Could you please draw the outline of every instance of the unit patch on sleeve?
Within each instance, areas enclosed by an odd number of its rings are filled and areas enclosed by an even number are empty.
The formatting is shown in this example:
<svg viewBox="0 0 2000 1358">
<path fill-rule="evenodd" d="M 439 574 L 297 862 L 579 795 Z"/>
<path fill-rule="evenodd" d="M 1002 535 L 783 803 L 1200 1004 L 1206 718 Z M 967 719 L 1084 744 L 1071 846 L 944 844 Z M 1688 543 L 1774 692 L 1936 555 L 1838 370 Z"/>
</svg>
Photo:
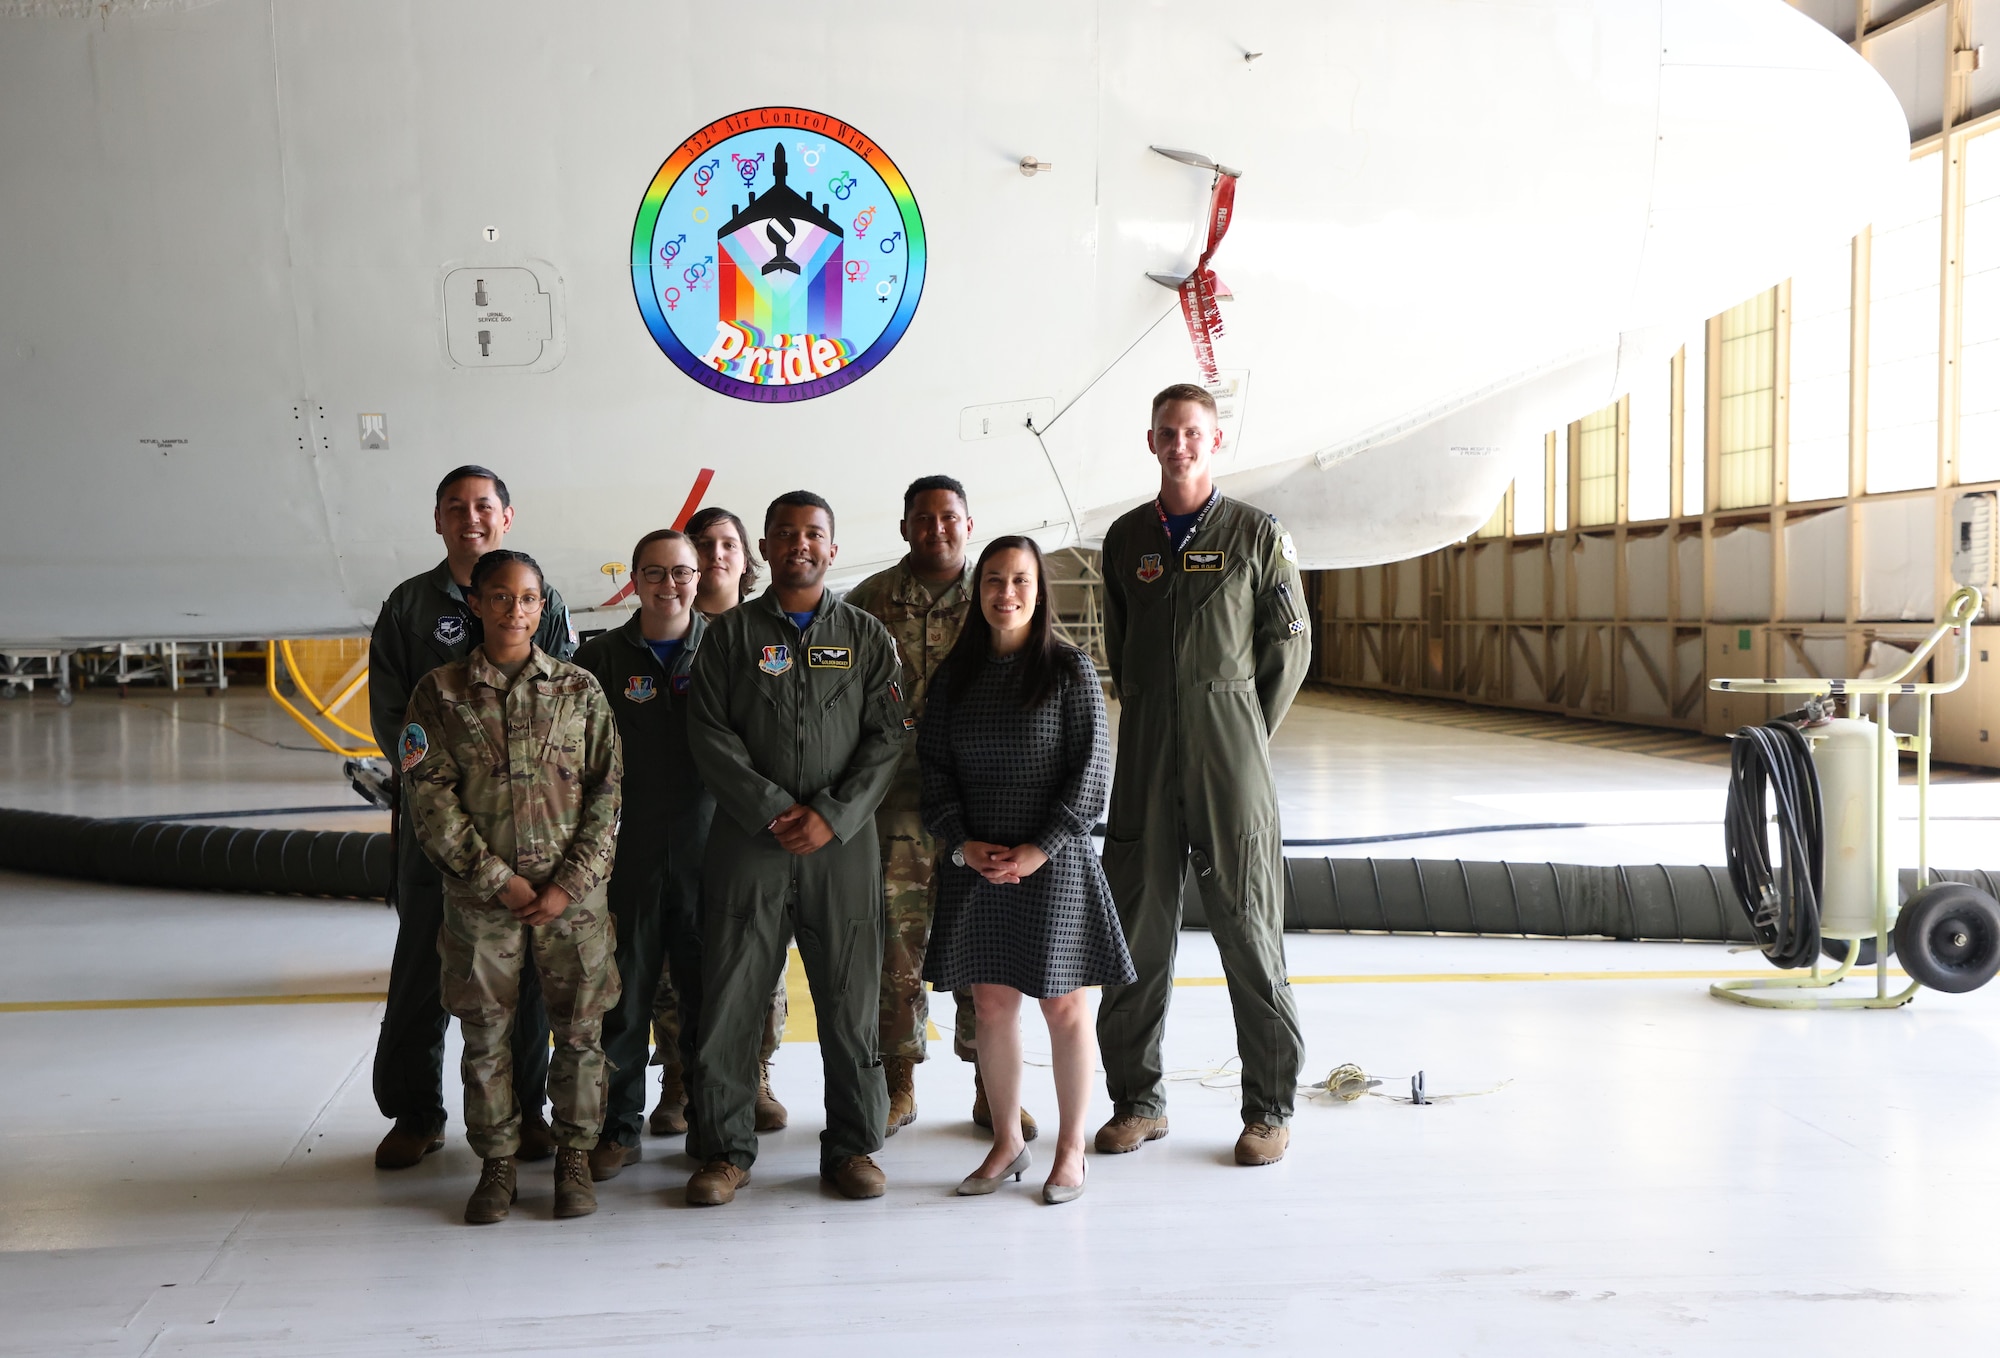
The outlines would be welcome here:
<svg viewBox="0 0 2000 1358">
<path fill-rule="evenodd" d="M 1225 570 L 1226 560 L 1226 553 L 1218 550 L 1191 550 L 1182 552 L 1182 569 L 1186 572 L 1219 572 Z"/>
<path fill-rule="evenodd" d="M 1150 583 L 1160 578 L 1163 573 L 1160 553 L 1149 553 L 1141 556 L 1136 573 L 1138 579 L 1144 583 Z"/>
<path fill-rule="evenodd" d="M 464 640 L 466 635 L 465 620 L 456 613 L 439 617 L 433 634 L 436 640 L 448 646 L 456 646 Z"/>
<path fill-rule="evenodd" d="M 846 646 L 812 646 L 808 648 L 807 663 L 810 668 L 825 668 L 848 669 L 852 667 L 852 649 Z"/>
<path fill-rule="evenodd" d="M 1297 564 L 1298 558 L 1294 541 L 1290 532 L 1281 532 L 1279 542 L 1281 556 L 1290 563 Z"/>
<path fill-rule="evenodd" d="M 658 695 L 653 675 L 632 675 L 628 680 L 624 695 L 628 700 L 637 703 L 648 702 Z"/>
<path fill-rule="evenodd" d="M 758 668 L 767 674 L 778 675 L 785 673 L 793 666 L 788 644 L 764 645 Z"/>
<path fill-rule="evenodd" d="M 407 725 L 401 742 L 400 769 L 404 772 L 410 771 L 423 761 L 428 751 L 428 737 L 422 726 L 412 723 Z"/>
<path fill-rule="evenodd" d="M 915 731 L 917 727 L 916 719 L 911 717 L 905 717 L 903 720 L 903 728 L 907 731 Z"/>
</svg>

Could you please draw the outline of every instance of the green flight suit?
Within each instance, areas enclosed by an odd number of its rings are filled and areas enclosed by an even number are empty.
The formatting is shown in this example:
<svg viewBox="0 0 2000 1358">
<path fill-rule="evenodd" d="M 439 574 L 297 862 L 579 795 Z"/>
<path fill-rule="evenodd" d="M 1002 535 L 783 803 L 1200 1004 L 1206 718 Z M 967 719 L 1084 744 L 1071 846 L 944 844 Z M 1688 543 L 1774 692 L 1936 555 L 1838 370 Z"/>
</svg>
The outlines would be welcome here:
<svg viewBox="0 0 2000 1358">
<path fill-rule="evenodd" d="M 704 860 L 703 1003 L 695 1057 L 701 1087 L 691 1103 L 691 1132 L 704 1158 L 723 1157 L 747 1170 L 756 1158 L 757 1049 L 769 996 L 785 965 L 787 938 L 795 935 L 817 1013 L 824 1072 L 826 1127 L 820 1140 L 823 1167 L 882 1146 L 888 1097 L 876 1039 L 882 954 L 882 877 L 873 813 L 892 780 L 912 719 L 906 718 L 895 646 L 879 621 L 825 593 L 803 633 L 781 607 L 774 588 L 719 617 L 712 625 L 694 667 L 688 741 L 697 766 L 718 804 Z M 781 848 L 767 827 L 796 802 L 814 808 L 831 826 L 834 838 L 812 854 L 796 856 Z"/>
<path fill-rule="evenodd" d="M 881 1054 L 921 1062 L 928 1056 L 925 1030 L 929 1012 L 922 976 L 934 910 L 934 876 L 940 847 L 922 826 L 921 781 L 914 739 L 907 743 L 894 780 L 877 811 L 877 830 L 884 870 L 885 947 L 880 1015 Z M 972 562 L 966 561 L 957 580 L 938 591 L 915 575 L 907 559 L 861 582 L 845 596 L 847 603 L 871 614 L 884 624 L 899 649 L 908 714 L 920 723 L 929 683 L 956 642 L 976 598 Z M 954 992 L 956 1017 L 953 1046 L 960 1059 L 976 1063 L 976 1018 L 969 989 Z"/>
<path fill-rule="evenodd" d="M 1147 503 L 1118 518 L 1106 533 L 1103 550 L 1107 655 L 1121 704 L 1117 762 L 1102 860 L 1139 978 L 1132 984 L 1104 988 L 1097 1025 L 1109 1092 L 1118 1113 L 1164 1117 L 1162 1039 L 1170 997 L 1184 882 L 1190 865 L 1225 972 L 1242 1061 L 1242 1119 L 1282 1126 L 1290 1117 L 1304 1049 L 1284 957 L 1282 837 L 1267 742 L 1288 710 L 1309 666 L 1310 638 L 1295 550 L 1275 517 L 1216 493 L 1180 543 L 1169 541 L 1156 503 Z"/>
<path fill-rule="evenodd" d="M 602 1040 L 611 1071 L 604 1135 L 628 1147 L 639 1145 L 645 1116 L 646 1074 L 654 995 L 664 968 L 672 977 L 680 1015 L 678 1042 L 682 1070 L 691 1071 L 700 1002 L 700 919 L 701 861 L 715 808 L 693 764 L 686 738 L 692 667 L 709 625 L 696 613 L 670 665 L 663 667 L 644 637 L 636 612 L 625 624 L 583 643 L 574 662 L 593 673 L 610 702 L 623 747 L 622 820 L 608 906 L 617 925 L 617 960 L 623 988 L 621 1002 L 605 1015 Z"/>
<path fill-rule="evenodd" d="M 399 918 L 385 1007 L 373 1067 L 373 1091 L 381 1113 L 415 1128 L 442 1127 L 446 1115 L 442 1095 L 442 1060 L 449 1019 L 441 999 L 437 944 L 444 911 L 443 881 L 437 867 L 422 853 L 406 807 L 395 810 L 395 904 Z M 373 628 L 369 655 L 370 730 L 392 769 L 398 761 L 407 707 L 420 679 L 435 668 L 461 660 L 482 640 L 482 628 L 445 562 L 402 583 L 386 598 Z M 513 1069 L 518 1102 L 533 1121 L 541 1121 L 549 1067 L 549 1025 L 538 982 L 531 969 L 523 978 L 513 1035 Z M 567 659 L 576 647 L 576 636 L 559 593 L 550 587 L 534 644 L 556 659 Z"/>
<path fill-rule="evenodd" d="M 609 706 L 591 674 L 536 649 L 511 681 L 479 647 L 463 660 L 432 671 L 417 683 L 399 746 L 404 798 L 423 850 L 444 875 L 444 922 L 434 941 L 445 1005 L 461 1022 L 467 1137 L 484 1159 L 517 1154 L 523 1114 L 513 1082 L 512 1035 L 524 977 L 538 975 L 557 1043 L 548 1078 L 557 1145 L 588 1151 L 602 1132 L 606 1086 L 600 1019 L 621 994 L 605 888 L 613 863 L 620 810 L 620 742 Z M 498 898 L 518 875 L 537 888 L 553 883 L 572 901 L 550 924 L 522 924 Z"/>
</svg>

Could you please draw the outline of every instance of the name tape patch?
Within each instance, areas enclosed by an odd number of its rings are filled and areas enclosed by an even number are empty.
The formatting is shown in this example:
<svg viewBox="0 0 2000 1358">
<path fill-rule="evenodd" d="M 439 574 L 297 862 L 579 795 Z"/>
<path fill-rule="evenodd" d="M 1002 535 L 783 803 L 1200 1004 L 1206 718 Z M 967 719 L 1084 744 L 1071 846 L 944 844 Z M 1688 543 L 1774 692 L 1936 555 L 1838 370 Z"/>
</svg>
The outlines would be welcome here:
<svg viewBox="0 0 2000 1358">
<path fill-rule="evenodd" d="M 1186 572 L 1219 572 L 1225 569 L 1226 553 L 1218 550 L 1190 550 L 1183 552 L 1182 568 Z"/>
<path fill-rule="evenodd" d="M 807 665 L 812 668 L 825 668 L 848 669 L 852 667 L 852 648 L 845 646 L 809 646 L 807 653 Z"/>
</svg>

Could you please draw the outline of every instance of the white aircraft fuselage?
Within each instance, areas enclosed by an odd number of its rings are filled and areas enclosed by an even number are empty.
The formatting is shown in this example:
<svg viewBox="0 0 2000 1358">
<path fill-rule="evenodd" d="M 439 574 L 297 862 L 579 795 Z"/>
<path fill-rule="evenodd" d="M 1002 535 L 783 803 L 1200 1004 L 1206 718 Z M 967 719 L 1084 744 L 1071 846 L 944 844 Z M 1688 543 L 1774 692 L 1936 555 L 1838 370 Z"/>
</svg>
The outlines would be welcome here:
<svg viewBox="0 0 2000 1358">
<path fill-rule="evenodd" d="M 1423 553 L 1478 528 L 1545 429 L 1609 402 L 1709 316 L 1866 224 L 1908 151 L 1903 116 L 1888 88 L 1843 44 L 1777 0 L 1404 0 L 1400 3 L 848 3 L 728 10 L 657 0 L 294 0 L 159 4 L 0 0 L 0 644 L 357 633 L 395 582 L 436 563 L 432 487 L 456 463 L 488 463 L 507 477 L 519 515 L 508 544 L 534 553 L 575 607 L 600 603 L 637 536 L 671 521 L 706 468 L 705 500 L 756 520 L 773 494 L 803 486 L 835 504 L 843 580 L 896 559 L 902 487 L 929 472 L 963 479 L 980 537 L 1027 531 L 1049 548 L 1088 543 L 1158 483 L 1143 437 L 1153 391 L 1202 376 L 1176 291 L 1207 245 L 1213 174 L 1152 149 L 1180 148 L 1241 172 L 1219 252 L 1224 488 L 1280 515 L 1308 566 L 1352 565 Z"/>
</svg>

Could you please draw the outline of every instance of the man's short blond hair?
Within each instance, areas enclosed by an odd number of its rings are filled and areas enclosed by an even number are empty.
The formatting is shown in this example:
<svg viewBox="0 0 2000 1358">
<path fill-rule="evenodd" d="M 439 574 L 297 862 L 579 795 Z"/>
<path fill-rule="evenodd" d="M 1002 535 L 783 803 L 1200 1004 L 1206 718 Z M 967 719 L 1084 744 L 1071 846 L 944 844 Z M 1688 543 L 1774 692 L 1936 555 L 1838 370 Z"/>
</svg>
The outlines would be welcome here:
<svg viewBox="0 0 2000 1358">
<path fill-rule="evenodd" d="M 1148 420 L 1156 420 L 1161 409 L 1167 404 L 1179 402 L 1192 402 L 1206 409 L 1212 417 L 1219 419 L 1216 401 L 1210 392 L 1200 386 L 1187 383 L 1177 383 L 1162 389 L 1153 399 Z"/>
</svg>

